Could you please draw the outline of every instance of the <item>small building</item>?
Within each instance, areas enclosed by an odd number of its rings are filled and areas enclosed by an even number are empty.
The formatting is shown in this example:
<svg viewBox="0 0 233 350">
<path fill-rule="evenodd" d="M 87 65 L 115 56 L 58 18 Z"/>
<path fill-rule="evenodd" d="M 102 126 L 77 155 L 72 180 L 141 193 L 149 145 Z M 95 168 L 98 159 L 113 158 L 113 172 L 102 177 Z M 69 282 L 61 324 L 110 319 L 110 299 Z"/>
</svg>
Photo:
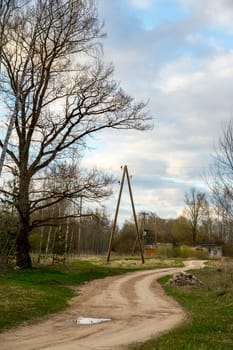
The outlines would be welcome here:
<svg viewBox="0 0 233 350">
<path fill-rule="evenodd" d="M 156 252 L 156 245 L 154 244 L 149 244 L 151 245 L 146 245 L 144 249 L 145 254 L 148 258 L 149 257 L 155 256 Z"/>
<path fill-rule="evenodd" d="M 203 243 L 205 244 L 200 244 L 195 247 L 196 251 L 197 250 L 207 251 L 208 257 L 211 258 L 221 258 L 222 256 L 222 245 L 218 244 L 210 243 Z"/>
<path fill-rule="evenodd" d="M 144 250 L 145 256 L 150 257 L 155 256 L 156 254 L 165 255 L 165 257 L 168 253 L 168 251 L 170 252 L 173 248 L 174 247 L 173 243 L 153 243 L 155 244 L 151 244 L 145 245 Z"/>
</svg>

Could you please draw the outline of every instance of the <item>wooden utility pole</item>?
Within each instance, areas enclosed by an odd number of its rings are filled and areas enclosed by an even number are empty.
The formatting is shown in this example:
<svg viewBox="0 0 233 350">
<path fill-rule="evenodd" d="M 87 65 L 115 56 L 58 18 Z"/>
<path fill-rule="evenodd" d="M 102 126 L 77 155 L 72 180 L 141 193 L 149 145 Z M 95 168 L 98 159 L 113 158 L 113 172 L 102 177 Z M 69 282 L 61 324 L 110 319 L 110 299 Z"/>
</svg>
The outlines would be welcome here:
<svg viewBox="0 0 233 350">
<path fill-rule="evenodd" d="M 126 164 L 123 169 L 122 179 L 120 185 L 120 189 L 116 208 L 114 220 L 111 232 L 109 244 L 107 259 L 107 262 L 109 262 L 112 249 L 112 245 L 113 239 L 115 232 L 117 220 L 120 204 L 125 177 L 126 175 L 131 202 L 131 203 L 134 219 L 137 237 L 138 240 L 142 263 L 144 263 L 144 258 L 141 241 L 140 238 L 138 226 L 136 213 L 133 198 L 132 190 L 130 182 L 130 179 L 127 166 Z"/>
<path fill-rule="evenodd" d="M 144 235 L 145 225 L 146 215 L 150 215 L 149 214 L 145 212 L 141 212 L 141 214 L 143 218 L 141 221 L 140 230 L 139 229 L 141 241 L 142 243 L 142 247 L 144 251 Z M 137 237 L 136 239 L 132 250 L 132 254 L 134 255 L 138 239 Z"/>
<path fill-rule="evenodd" d="M 79 218 L 78 233 L 78 245 L 77 254 L 80 255 L 80 250 L 81 252 L 80 246 L 81 238 L 82 222 L 82 210 L 83 200 L 82 193 L 80 197 L 80 201 L 79 216 L 80 214 Z"/>
</svg>

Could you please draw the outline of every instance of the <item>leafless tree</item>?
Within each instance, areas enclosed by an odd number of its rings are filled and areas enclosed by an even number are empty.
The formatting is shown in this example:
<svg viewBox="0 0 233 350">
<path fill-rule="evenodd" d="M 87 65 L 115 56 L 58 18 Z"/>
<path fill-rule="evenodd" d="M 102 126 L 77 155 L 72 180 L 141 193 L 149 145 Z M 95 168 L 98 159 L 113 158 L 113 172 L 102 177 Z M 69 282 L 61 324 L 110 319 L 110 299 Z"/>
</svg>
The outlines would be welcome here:
<svg viewBox="0 0 233 350">
<path fill-rule="evenodd" d="M 192 234 L 192 244 L 195 245 L 198 232 L 198 226 L 205 215 L 208 207 L 208 204 L 205 193 L 199 191 L 198 192 L 196 188 L 191 188 L 189 193 L 185 193 L 185 202 L 186 206 L 185 209 L 185 213 L 190 222 Z"/>
<path fill-rule="evenodd" d="M 96 169 L 89 171 L 84 170 L 79 167 L 76 162 L 62 161 L 58 163 L 53 162 L 53 166 L 46 169 L 44 175 L 45 177 L 35 179 L 31 184 L 35 183 L 30 192 L 31 196 L 31 221 L 33 227 L 43 226 L 51 221 L 62 219 L 67 219 L 79 216 L 79 214 L 74 214 L 70 209 L 71 203 L 76 204 L 75 211 L 78 212 L 77 207 L 79 206 L 80 198 L 95 202 L 109 196 L 112 192 L 111 188 L 109 187 L 114 181 L 114 177 Z M 61 210 L 59 216 L 53 209 L 53 216 L 49 211 L 46 215 L 46 208 L 53 206 L 60 203 L 63 203 L 63 209 Z M 41 210 L 44 211 L 43 217 L 36 215 L 34 219 L 34 214 Z M 39 184 L 41 180 L 43 182 L 41 187 Z"/>
<path fill-rule="evenodd" d="M 233 123 L 231 120 L 226 126 L 222 128 L 222 133 L 219 138 L 218 144 L 215 148 L 214 160 L 210 167 L 209 174 L 207 174 L 207 181 L 210 189 L 213 195 L 214 200 L 216 204 L 220 205 L 229 215 L 233 215 L 233 210 L 232 206 L 233 202 L 233 181 L 232 183 L 233 175 Z"/>
<path fill-rule="evenodd" d="M 105 254 L 107 253 L 110 236 L 111 230 L 111 223 L 108 218 L 105 212 L 97 210 L 94 213 L 88 210 L 83 217 L 81 223 L 80 237 L 76 237 L 75 241 L 76 253 L 87 254 Z M 80 238 L 78 243 L 77 238 Z"/>
<path fill-rule="evenodd" d="M 206 176 L 206 180 L 212 195 L 213 202 L 215 207 L 221 229 L 221 236 L 225 241 L 229 241 L 233 238 L 231 233 L 231 229 L 233 220 L 233 122 L 231 119 L 227 124 L 223 125 L 219 138 L 218 143 L 215 147 L 213 161 Z"/>
<path fill-rule="evenodd" d="M 5 33 L 5 29 L 8 23 L 9 19 L 9 17 L 13 8 L 15 8 L 15 2 L 11 0 L 0 0 L 0 25 L 1 29 L 0 36 L 0 56 L 1 58 L 2 47 L 4 43 Z M 1 63 L 1 59 L 0 61 Z"/>
<path fill-rule="evenodd" d="M 151 127 L 150 118 L 143 102 L 135 103 L 133 99 L 122 90 L 113 78 L 113 67 L 104 65 L 100 59 L 99 41 L 103 35 L 103 28 L 99 23 L 95 3 L 90 0 L 29 0 L 25 1 L 15 0 L 9 15 L 3 26 L 1 21 L 1 72 L 0 81 L 1 103 L 5 103 L 9 119 L 14 113 L 14 130 L 6 151 L 9 167 L 17 169 L 18 181 L 18 190 L 16 195 L 5 189 L 1 189 L 14 204 L 19 214 L 19 227 L 16 242 L 16 264 L 21 268 L 31 268 L 30 250 L 28 236 L 33 227 L 31 216 L 37 210 L 42 210 L 45 204 L 31 192 L 33 179 L 41 175 L 42 171 L 55 162 L 65 158 L 70 160 L 71 154 L 78 154 L 88 143 L 88 137 L 97 132 L 108 128 L 145 130 Z M 6 3 L 2 1 L 4 9 Z M 69 197 L 69 190 L 65 193 Z M 3 148 L 3 140 L 0 144 Z"/>
</svg>

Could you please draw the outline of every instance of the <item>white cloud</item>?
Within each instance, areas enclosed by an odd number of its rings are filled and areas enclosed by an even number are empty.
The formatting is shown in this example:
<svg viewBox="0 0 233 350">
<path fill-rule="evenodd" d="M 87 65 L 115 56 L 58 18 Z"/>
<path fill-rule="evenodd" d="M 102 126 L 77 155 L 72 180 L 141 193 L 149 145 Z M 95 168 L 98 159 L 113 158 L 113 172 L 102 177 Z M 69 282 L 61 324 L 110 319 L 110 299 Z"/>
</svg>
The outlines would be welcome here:
<svg viewBox="0 0 233 350">
<path fill-rule="evenodd" d="M 178 0 L 179 5 L 185 9 L 190 11 L 193 18 L 197 18 L 201 19 L 206 22 L 206 26 L 211 26 L 212 28 L 217 25 L 222 27 L 226 29 L 231 33 L 233 33 L 233 4 L 232 0 L 204 0 L 206 1 L 200 0 Z"/>
<path fill-rule="evenodd" d="M 144 9 L 149 9 L 152 5 L 152 1 L 150 0 L 129 0 L 129 3 L 133 6 L 139 9 L 146 10 Z"/>
<path fill-rule="evenodd" d="M 215 37 L 215 32 L 222 28 L 230 30 L 232 25 L 233 1 L 208 0 L 204 2 L 199 0 L 173 1 L 187 9 L 187 17 L 173 22 L 162 22 L 146 31 L 141 23 L 138 15 L 134 17 L 132 10 L 129 14 L 116 7 L 116 2 L 103 1 L 108 35 L 104 48 L 106 61 L 111 60 L 116 68 L 116 77 L 131 95 L 139 99 L 150 100 L 149 107 L 155 119 L 155 127 L 153 131 L 142 133 L 133 131 L 117 132 L 107 132 L 98 136 L 92 143 L 97 149 L 89 153 L 84 161 L 88 166 L 98 165 L 113 173 L 120 179 L 121 175 L 120 166 L 127 164 L 132 175 L 135 200 L 139 210 L 152 210 L 165 217 L 170 217 L 182 212 L 184 192 L 194 185 L 204 190 L 205 186 L 202 175 L 211 160 L 210 155 L 223 120 L 230 119 L 233 111 L 233 45 L 227 48 L 223 32 L 218 32 L 218 37 Z M 156 3 L 151 1 L 130 1 L 132 6 L 143 9 Z"/>
</svg>

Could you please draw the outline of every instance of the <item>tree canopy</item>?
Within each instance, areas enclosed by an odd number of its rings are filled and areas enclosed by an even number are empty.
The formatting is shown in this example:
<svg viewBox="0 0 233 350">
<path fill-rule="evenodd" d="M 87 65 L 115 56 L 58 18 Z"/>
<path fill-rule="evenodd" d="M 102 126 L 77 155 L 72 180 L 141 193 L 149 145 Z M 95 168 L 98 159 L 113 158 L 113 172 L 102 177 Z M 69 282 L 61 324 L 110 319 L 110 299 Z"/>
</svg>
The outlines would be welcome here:
<svg viewBox="0 0 233 350">
<path fill-rule="evenodd" d="M 19 229 L 17 237 L 17 266 L 22 267 L 30 267 L 28 235 L 32 228 L 31 214 L 54 202 L 47 200 L 54 195 L 42 191 L 38 199 L 38 193 L 41 187 L 38 183 L 38 178 L 43 177 L 45 169 L 52 168 L 64 160 L 69 161 L 74 157 L 79 157 L 81 152 L 88 144 L 89 136 L 104 129 L 111 128 L 122 130 L 135 129 L 144 131 L 151 128 L 151 120 L 144 102 L 135 102 L 133 98 L 123 91 L 113 77 L 113 66 L 102 64 L 99 40 L 104 36 L 103 27 L 99 22 L 95 3 L 90 0 L 13 0 L 15 1 L 0 1 L 0 28 L 1 36 L 0 59 L 1 64 L 0 89 L 1 106 L 4 107 L 5 115 L 0 117 L 13 127 L 10 142 L 4 145 L 4 140 L 0 140 L 0 147 L 6 151 L 7 159 L 6 166 L 17 179 L 17 188 L 14 192 L 10 188 L 2 187 L 2 192 L 17 210 L 19 215 Z M 70 197 L 80 191 L 79 185 L 76 192 L 73 186 L 71 191 L 62 189 L 61 198 Z M 106 185 L 106 176 L 98 177 L 99 184 Z"/>
</svg>

